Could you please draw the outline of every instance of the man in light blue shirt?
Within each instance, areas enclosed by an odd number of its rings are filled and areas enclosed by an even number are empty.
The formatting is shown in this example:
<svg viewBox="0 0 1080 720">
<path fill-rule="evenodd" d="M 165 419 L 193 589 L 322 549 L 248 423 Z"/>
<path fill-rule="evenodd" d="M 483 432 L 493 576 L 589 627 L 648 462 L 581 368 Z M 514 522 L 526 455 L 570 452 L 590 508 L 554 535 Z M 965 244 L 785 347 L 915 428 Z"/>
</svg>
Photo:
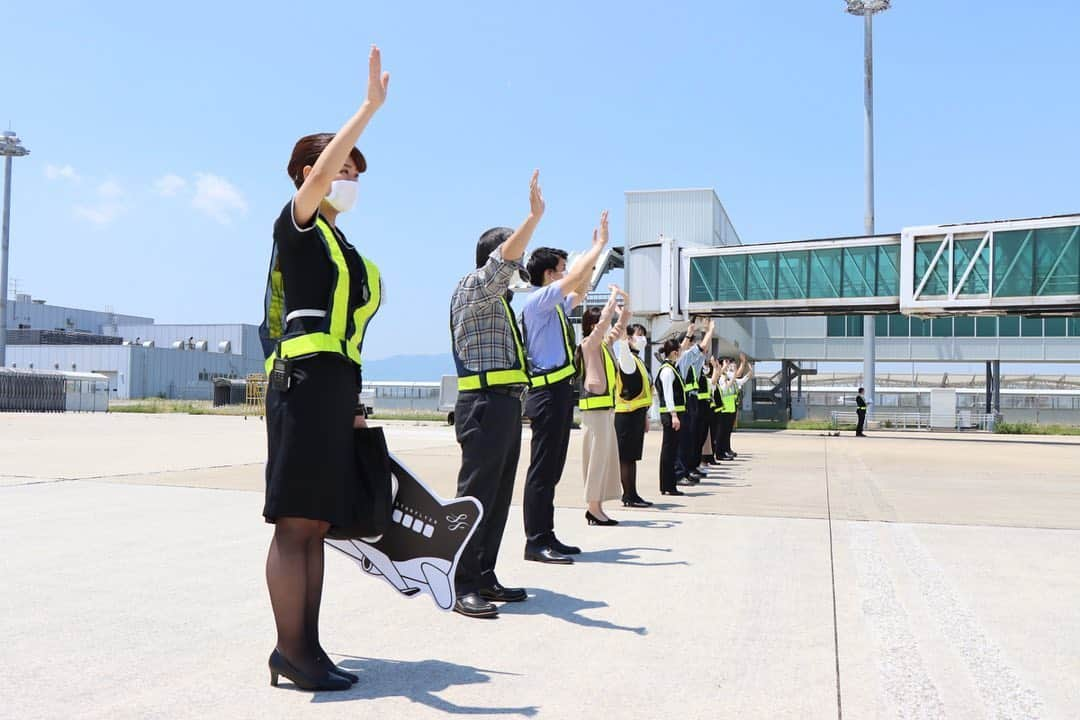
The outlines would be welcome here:
<svg viewBox="0 0 1080 720">
<path fill-rule="evenodd" d="M 683 342 L 692 343 L 682 354 L 677 362 L 677 369 L 686 384 L 686 409 L 683 420 L 683 428 L 680 434 L 680 450 L 676 463 L 676 475 L 680 484 L 695 484 L 704 476 L 699 467 L 701 460 L 701 448 L 705 438 L 703 431 L 702 403 L 698 400 L 699 383 L 700 376 L 703 371 L 715 329 L 715 323 L 711 318 L 707 323 L 704 335 L 699 342 L 695 342 L 697 327 L 692 321 Z"/>
<path fill-rule="evenodd" d="M 527 351 L 531 384 L 525 406 L 525 414 L 531 421 L 531 457 L 524 490 L 523 508 L 526 542 L 524 557 L 528 560 L 559 564 L 572 564 L 570 555 L 580 553 L 580 548 L 561 543 L 554 534 L 554 494 L 565 464 L 573 415 L 573 380 L 576 374 L 575 365 L 576 333 L 568 318 L 570 311 L 583 301 L 595 266 L 608 240 L 607 212 L 602 213 L 600 229 L 594 231 L 591 248 L 567 271 L 565 250 L 544 247 L 533 251 L 527 265 L 531 281 L 538 289 L 529 296 L 522 309 L 521 324 Z"/>
</svg>

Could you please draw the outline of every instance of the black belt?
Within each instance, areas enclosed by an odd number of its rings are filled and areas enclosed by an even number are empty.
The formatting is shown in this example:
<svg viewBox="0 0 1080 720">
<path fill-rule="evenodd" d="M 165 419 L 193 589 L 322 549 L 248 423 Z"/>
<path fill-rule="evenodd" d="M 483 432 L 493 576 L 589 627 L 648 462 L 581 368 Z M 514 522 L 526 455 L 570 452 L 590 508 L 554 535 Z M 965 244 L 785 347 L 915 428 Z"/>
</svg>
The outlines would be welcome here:
<svg viewBox="0 0 1080 720">
<path fill-rule="evenodd" d="M 469 390 L 461 391 L 461 393 L 476 393 L 489 392 L 514 397 L 520 397 L 526 387 L 525 385 L 496 385 L 474 390 Z"/>
</svg>

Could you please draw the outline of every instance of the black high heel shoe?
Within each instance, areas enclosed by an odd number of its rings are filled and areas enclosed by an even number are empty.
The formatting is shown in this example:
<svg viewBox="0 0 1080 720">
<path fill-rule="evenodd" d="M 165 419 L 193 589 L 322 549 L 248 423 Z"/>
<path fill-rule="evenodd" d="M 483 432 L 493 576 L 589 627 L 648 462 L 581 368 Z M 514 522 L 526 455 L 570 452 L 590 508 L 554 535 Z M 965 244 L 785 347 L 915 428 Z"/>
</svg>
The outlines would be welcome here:
<svg viewBox="0 0 1080 720">
<path fill-rule="evenodd" d="M 309 676 L 291 664 L 276 648 L 269 657 L 270 683 L 273 687 L 278 687 L 279 675 L 283 675 L 300 689 L 310 691 L 335 691 L 346 690 L 351 687 L 351 683 L 345 678 L 326 671 L 319 677 L 313 677 Z"/>
<path fill-rule="evenodd" d="M 602 520 L 592 515 L 590 511 L 586 511 L 585 516 L 587 521 L 590 526 L 594 525 L 601 526 L 613 526 L 618 525 L 618 521 L 610 518 L 606 520 Z"/>
<path fill-rule="evenodd" d="M 674 490 L 662 490 L 660 494 L 667 496 L 681 496 L 686 494 L 676 489 Z"/>
<path fill-rule="evenodd" d="M 649 507 L 653 504 L 646 501 L 639 497 L 630 498 L 630 497 L 623 496 L 621 501 L 624 507 L 644 508 Z"/>
<path fill-rule="evenodd" d="M 323 650 L 321 651 L 320 662 L 326 665 L 329 673 L 339 676 L 347 680 L 352 684 L 359 682 L 359 676 L 355 674 L 346 671 L 336 666 L 336 665 Z"/>
</svg>

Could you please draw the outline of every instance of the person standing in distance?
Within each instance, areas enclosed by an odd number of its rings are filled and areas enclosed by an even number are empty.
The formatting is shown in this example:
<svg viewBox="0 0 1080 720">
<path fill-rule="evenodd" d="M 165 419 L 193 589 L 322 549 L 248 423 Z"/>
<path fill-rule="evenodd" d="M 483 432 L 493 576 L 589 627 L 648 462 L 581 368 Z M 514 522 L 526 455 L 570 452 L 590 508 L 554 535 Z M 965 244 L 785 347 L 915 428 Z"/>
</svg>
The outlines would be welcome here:
<svg viewBox="0 0 1080 720">
<path fill-rule="evenodd" d="M 455 582 L 457 596 L 454 611 L 470 617 L 495 617 L 499 613 L 492 601 L 512 602 L 527 600 L 525 589 L 501 586 L 494 570 L 507 518 L 520 451 L 521 429 L 521 396 L 529 382 L 523 339 L 509 303 L 511 281 L 522 272 L 521 258 L 546 208 L 536 170 L 530 182 L 530 213 L 516 231 L 505 227 L 492 228 L 481 235 L 476 248 L 476 269 L 464 276 L 455 288 L 450 305 L 452 348 L 458 376 L 458 397 L 455 409 L 455 433 L 463 454 L 458 480 L 458 496 L 472 495 L 482 503 L 483 517 L 460 557 Z"/>
<path fill-rule="evenodd" d="M 526 560 L 558 564 L 572 564 L 570 556 L 581 552 L 580 548 L 562 543 L 554 533 L 554 494 L 564 469 L 573 421 L 573 382 L 576 372 L 574 362 L 576 350 L 575 332 L 568 318 L 571 311 L 582 303 L 598 259 L 608 241 L 608 213 L 603 211 L 599 231 L 594 231 L 590 248 L 567 270 L 567 252 L 560 249 L 541 247 L 531 253 L 527 267 L 531 283 L 539 289 L 529 295 L 521 312 L 521 325 L 526 343 L 531 385 L 525 405 L 525 414 L 531 421 L 531 454 L 523 498 L 523 510 L 526 541 L 524 556 Z"/>
<path fill-rule="evenodd" d="M 286 170 L 296 189 L 274 224 L 272 257 L 267 281 L 264 320 L 259 330 L 270 380 L 266 398 L 268 449 L 264 518 L 275 527 L 266 562 L 266 578 L 277 631 L 276 647 L 268 660 L 272 686 L 283 675 L 304 691 L 346 690 L 358 677 L 336 667 L 320 645 L 318 627 L 324 572 L 324 537 L 332 525 L 350 525 L 354 520 L 343 501 L 348 484 L 356 482 L 354 428 L 367 427 L 359 404 L 361 350 L 367 325 L 379 307 L 382 292 L 378 267 L 359 254 L 335 225 L 340 213 L 350 210 L 356 198 L 357 176 L 366 170 L 366 159 L 354 145 L 386 98 L 390 74 L 382 72 L 380 51 L 371 47 L 366 101 L 336 134 L 322 133 L 303 137 L 296 143 Z"/>
<path fill-rule="evenodd" d="M 867 409 L 867 402 L 864 397 L 865 389 L 859 386 L 856 398 L 857 414 L 857 425 L 855 435 L 857 437 L 866 437 L 864 432 Z"/>
</svg>

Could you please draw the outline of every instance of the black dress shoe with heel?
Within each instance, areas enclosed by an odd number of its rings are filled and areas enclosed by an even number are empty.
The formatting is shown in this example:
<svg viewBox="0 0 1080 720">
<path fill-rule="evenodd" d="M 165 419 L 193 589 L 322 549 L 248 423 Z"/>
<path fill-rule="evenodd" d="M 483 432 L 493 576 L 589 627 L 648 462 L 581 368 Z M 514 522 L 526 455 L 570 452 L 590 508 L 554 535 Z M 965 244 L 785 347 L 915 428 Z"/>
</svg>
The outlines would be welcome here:
<svg viewBox="0 0 1080 720">
<path fill-rule="evenodd" d="M 638 497 L 631 497 L 623 496 L 621 500 L 624 507 L 645 508 L 649 507 L 653 504 Z"/>
<path fill-rule="evenodd" d="M 477 618 L 493 618 L 498 616 L 498 608 L 492 603 L 482 598 L 478 592 L 474 592 L 457 597 L 453 608 L 454 612 L 470 617 Z"/>
<path fill-rule="evenodd" d="M 610 518 L 603 520 L 593 515 L 588 511 L 586 511 L 585 516 L 587 521 L 590 526 L 614 526 L 619 524 L 617 520 Z"/>
<path fill-rule="evenodd" d="M 665 496 L 682 496 L 686 494 L 676 489 L 671 490 L 662 490 L 661 494 Z"/>
<path fill-rule="evenodd" d="M 276 688 L 279 683 L 279 676 L 284 676 L 300 689 L 308 691 L 339 691 L 349 689 L 352 685 L 348 680 L 325 669 L 316 675 L 310 675 L 297 668 L 276 649 L 272 653 L 268 662 L 270 673 L 270 684 Z"/>
<path fill-rule="evenodd" d="M 559 552 L 550 546 L 546 546 L 539 548 L 526 548 L 524 552 L 524 560 L 552 564 L 568 565 L 574 563 L 573 559 Z"/>
<path fill-rule="evenodd" d="M 359 682 L 359 676 L 355 674 L 346 671 L 336 666 L 336 665 L 323 650 L 320 657 L 320 662 L 325 665 L 330 673 L 348 680 L 352 684 Z"/>
</svg>

